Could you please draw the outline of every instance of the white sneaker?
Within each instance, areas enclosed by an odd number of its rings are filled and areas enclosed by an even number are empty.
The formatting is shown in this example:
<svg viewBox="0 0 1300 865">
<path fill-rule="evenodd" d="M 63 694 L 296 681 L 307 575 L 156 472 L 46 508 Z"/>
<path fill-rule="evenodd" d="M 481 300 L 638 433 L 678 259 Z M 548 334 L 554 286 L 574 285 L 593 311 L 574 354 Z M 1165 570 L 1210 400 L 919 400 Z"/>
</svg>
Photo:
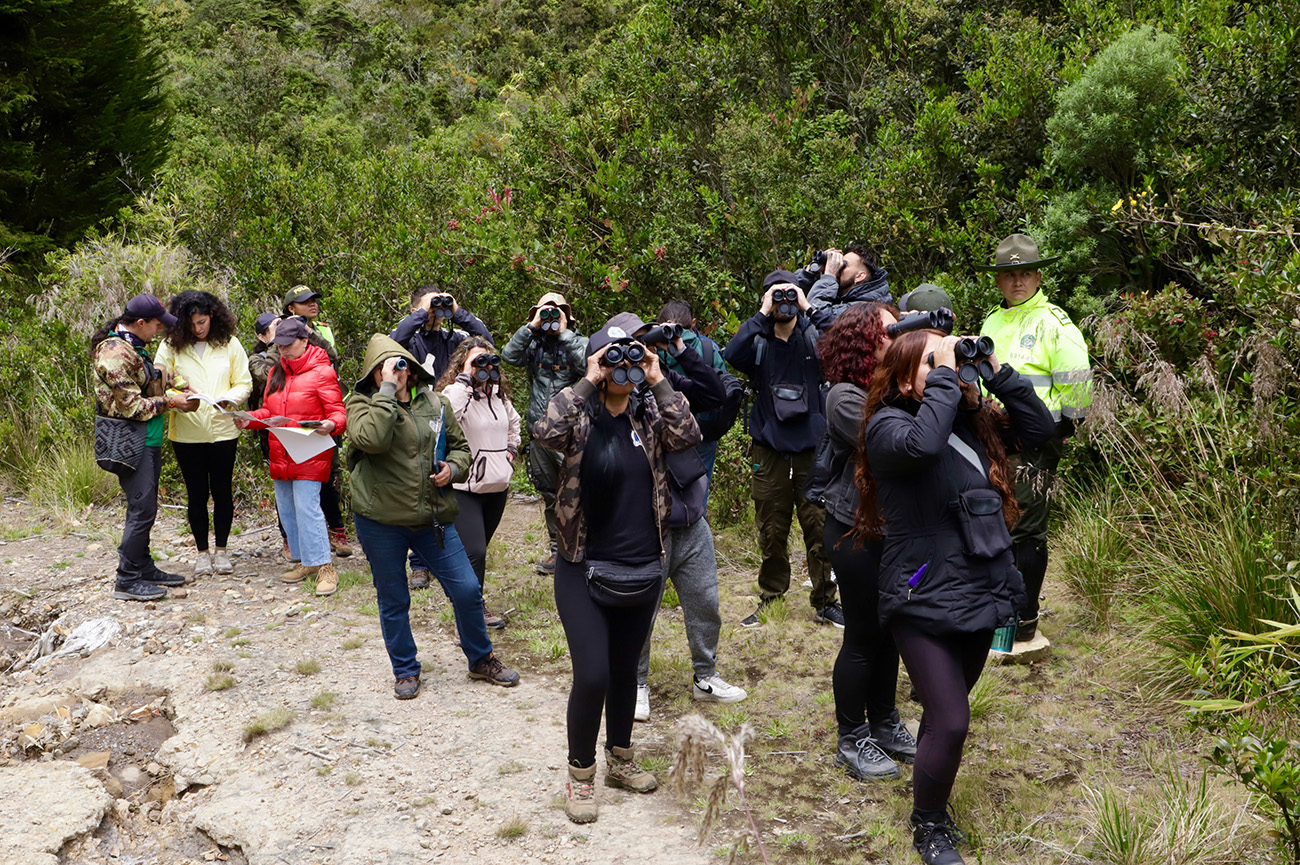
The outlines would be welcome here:
<svg viewBox="0 0 1300 865">
<path fill-rule="evenodd" d="M 195 576 L 206 576 L 213 574 L 213 565 L 210 553 L 206 551 L 197 553 L 195 562 L 194 571 Z"/>
<path fill-rule="evenodd" d="M 636 703 L 634 714 L 634 720 L 641 722 L 648 722 L 650 718 L 650 693 L 648 685 L 638 685 Z"/>
<path fill-rule="evenodd" d="M 217 550 L 213 556 L 213 568 L 216 574 L 229 574 L 233 573 L 233 565 L 227 551 L 223 550 Z"/>
<path fill-rule="evenodd" d="M 744 689 L 731 685 L 716 675 L 705 677 L 694 677 L 693 698 L 698 701 L 725 703 L 733 703 L 745 700 L 748 695 Z"/>
</svg>

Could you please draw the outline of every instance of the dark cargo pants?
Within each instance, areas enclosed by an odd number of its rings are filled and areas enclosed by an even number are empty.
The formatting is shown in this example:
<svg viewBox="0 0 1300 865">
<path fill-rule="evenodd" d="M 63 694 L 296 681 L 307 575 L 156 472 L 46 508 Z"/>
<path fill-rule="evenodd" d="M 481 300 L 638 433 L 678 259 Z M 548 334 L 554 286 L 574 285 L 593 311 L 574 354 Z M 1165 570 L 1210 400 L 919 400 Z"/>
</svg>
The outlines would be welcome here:
<svg viewBox="0 0 1300 865">
<path fill-rule="evenodd" d="M 803 534 L 812 589 L 810 599 L 813 608 L 819 610 L 835 601 L 836 588 L 831 579 L 831 567 L 823 546 L 823 533 L 826 514 L 824 507 L 805 498 L 802 491 L 813 462 L 814 449 L 792 454 L 778 452 L 756 442 L 751 442 L 751 459 L 753 467 L 751 495 L 755 503 L 756 522 L 762 559 L 758 579 L 761 598 L 765 600 L 783 595 L 789 588 L 791 572 L 788 550 L 789 533 L 796 513 Z"/>
<path fill-rule="evenodd" d="M 1039 602 L 1048 562 L 1047 534 L 1057 470 L 1063 451 L 1064 439 L 1058 435 L 1039 447 L 1026 451 L 1015 458 L 1015 490 L 1021 513 L 1020 519 L 1011 533 L 1016 567 L 1022 574 L 1026 589 L 1026 606 L 1018 612 L 1022 622 L 1036 621 L 1039 613 Z"/>
</svg>

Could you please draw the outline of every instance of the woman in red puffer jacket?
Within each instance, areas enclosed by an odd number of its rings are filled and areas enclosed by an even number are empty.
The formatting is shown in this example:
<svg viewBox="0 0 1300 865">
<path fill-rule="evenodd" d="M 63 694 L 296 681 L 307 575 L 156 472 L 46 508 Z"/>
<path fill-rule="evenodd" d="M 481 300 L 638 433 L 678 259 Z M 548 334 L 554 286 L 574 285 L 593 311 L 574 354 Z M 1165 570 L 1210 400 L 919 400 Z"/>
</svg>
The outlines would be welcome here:
<svg viewBox="0 0 1300 865">
<path fill-rule="evenodd" d="M 261 408 L 248 414 L 269 423 L 242 422 L 240 426 L 301 426 L 308 421 L 318 423 L 311 432 L 327 437 L 343 431 L 347 421 L 338 379 L 325 351 L 308 343 L 305 325 L 295 319 L 286 319 L 279 327 L 272 342 L 280 346 L 280 359 L 270 371 Z M 270 436 L 270 473 L 275 482 L 276 503 L 295 567 L 280 577 L 285 582 L 297 582 L 314 575 L 316 595 L 330 595 L 337 589 L 338 575 L 333 565 L 326 522 L 320 504 L 320 486 L 330 478 L 332 446 L 301 462 L 295 461 L 275 434 Z"/>
</svg>

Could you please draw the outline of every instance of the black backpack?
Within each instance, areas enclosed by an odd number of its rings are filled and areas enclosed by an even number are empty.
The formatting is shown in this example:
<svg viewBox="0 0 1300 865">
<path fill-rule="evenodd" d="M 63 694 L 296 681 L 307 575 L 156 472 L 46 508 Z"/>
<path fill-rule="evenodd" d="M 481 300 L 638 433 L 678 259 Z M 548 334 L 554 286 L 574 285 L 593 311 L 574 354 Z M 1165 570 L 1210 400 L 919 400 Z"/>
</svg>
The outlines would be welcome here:
<svg viewBox="0 0 1300 865">
<path fill-rule="evenodd" d="M 715 441 L 721 439 L 732 427 L 740 414 L 744 398 L 744 386 L 738 378 L 724 367 L 719 373 L 723 381 L 726 396 L 722 407 L 708 411 L 697 413 L 696 418 L 704 441 Z M 716 345 L 711 341 L 706 344 L 707 355 L 704 359 L 710 367 L 714 367 L 714 356 L 717 350 Z"/>
</svg>

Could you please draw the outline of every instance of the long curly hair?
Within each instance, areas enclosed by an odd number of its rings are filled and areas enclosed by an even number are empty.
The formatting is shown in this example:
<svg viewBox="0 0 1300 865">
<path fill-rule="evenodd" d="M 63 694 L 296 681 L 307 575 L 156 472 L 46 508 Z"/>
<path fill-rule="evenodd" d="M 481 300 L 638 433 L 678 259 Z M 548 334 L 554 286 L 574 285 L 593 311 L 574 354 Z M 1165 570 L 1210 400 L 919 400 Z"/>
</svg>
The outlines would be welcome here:
<svg viewBox="0 0 1300 865">
<path fill-rule="evenodd" d="M 973 420 L 976 435 L 990 461 L 989 482 L 1002 496 L 1004 520 L 1010 531 L 1021 516 L 1014 490 L 1014 474 L 1008 461 L 1002 433 L 1010 427 L 1010 420 L 1003 410 L 990 401 L 982 399 L 977 386 L 963 384 L 960 410 Z M 913 381 L 921 365 L 929 335 L 946 336 L 940 330 L 923 329 L 911 332 L 893 340 L 874 376 L 864 405 L 863 430 L 881 407 L 919 405 L 920 399 L 903 391 L 903 386 Z M 852 536 L 861 541 L 880 537 L 884 526 L 876 501 L 876 487 L 867 456 L 865 434 L 860 437 L 855 479 L 860 495 Z"/>
<path fill-rule="evenodd" d="M 460 342 L 448 361 L 447 365 L 435 386 L 435 390 L 442 392 L 447 385 L 451 384 L 462 371 L 467 357 L 471 351 L 477 348 L 485 349 L 489 354 L 500 353 L 491 341 L 481 336 L 470 336 Z M 510 400 L 510 390 L 503 369 L 502 376 L 497 382 L 500 396 L 505 400 Z"/>
<path fill-rule="evenodd" d="M 237 333 L 237 321 L 224 302 L 208 291 L 187 290 L 174 295 L 169 302 L 169 312 L 177 318 L 177 323 L 168 329 L 166 340 L 177 351 L 199 342 L 192 332 L 191 319 L 192 314 L 207 314 L 210 318 L 210 330 L 205 341 L 215 346 L 225 345 Z"/>
<path fill-rule="evenodd" d="M 892 306 L 877 302 L 851 304 L 818 340 L 818 350 L 823 376 L 829 384 L 847 382 L 865 390 L 869 389 L 877 363 L 875 352 L 887 336 L 881 318 L 881 311 L 890 312 L 896 320 L 900 313 Z"/>
</svg>

